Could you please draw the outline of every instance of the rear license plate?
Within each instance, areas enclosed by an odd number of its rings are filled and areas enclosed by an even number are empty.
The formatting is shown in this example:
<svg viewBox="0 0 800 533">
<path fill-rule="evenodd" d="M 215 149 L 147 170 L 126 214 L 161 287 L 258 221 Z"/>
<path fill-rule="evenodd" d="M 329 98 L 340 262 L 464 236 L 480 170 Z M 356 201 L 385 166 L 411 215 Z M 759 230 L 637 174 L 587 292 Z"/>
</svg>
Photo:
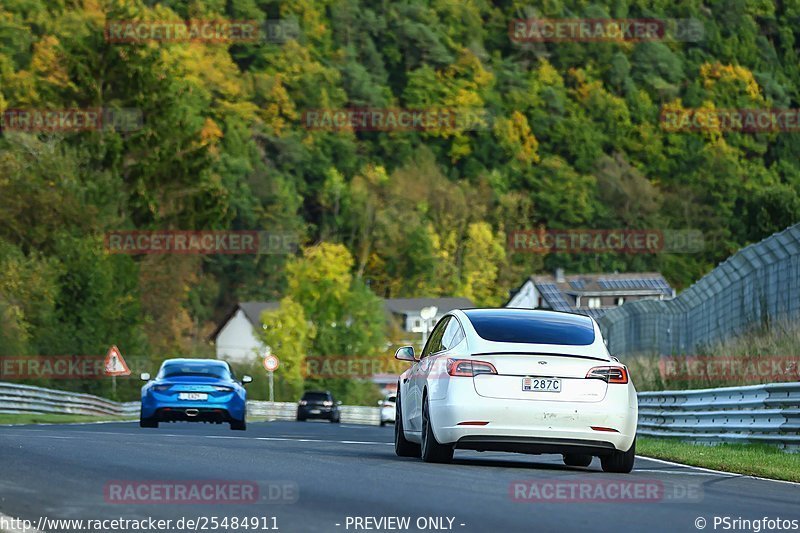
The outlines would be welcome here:
<svg viewBox="0 0 800 533">
<path fill-rule="evenodd" d="M 561 379 L 557 378 L 531 378 L 527 377 L 522 380 L 522 391 L 541 392 L 552 392 L 557 393 L 561 391 Z"/>
<path fill-rule="evenodd" d="M 178 398 L 180 400 L 203 401 L 207 400 L 209 394 L 205 393 L 183 392 L 184 393 L 179 393 Z"/>
<path fill-rule="evenodd" d="M 320 414 L 321 411 L 318 409 L 313 409 L 309 411 L 311 412 L 309 413 L 314 414 Z"/>
</svg>

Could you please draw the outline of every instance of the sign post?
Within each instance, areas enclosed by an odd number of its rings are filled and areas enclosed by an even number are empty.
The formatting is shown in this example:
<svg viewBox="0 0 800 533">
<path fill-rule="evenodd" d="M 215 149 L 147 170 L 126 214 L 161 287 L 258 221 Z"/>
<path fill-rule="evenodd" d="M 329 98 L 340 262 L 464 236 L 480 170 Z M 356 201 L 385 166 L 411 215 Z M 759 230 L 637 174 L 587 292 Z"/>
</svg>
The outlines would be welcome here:
<svg viewBox="0 0 800 533">
<path fill-rule="evenodd" d="M 268 375 L 269 391 L 269 399 L 270 403 L 274 403 L 274 398 L 273 377 L 274 371 L 278 368 L 280 364 L 279 360 L 276 356 L 272 354 L 267 354 L 264 359 L 264 366 L 267 371 Z"/>
</svg>

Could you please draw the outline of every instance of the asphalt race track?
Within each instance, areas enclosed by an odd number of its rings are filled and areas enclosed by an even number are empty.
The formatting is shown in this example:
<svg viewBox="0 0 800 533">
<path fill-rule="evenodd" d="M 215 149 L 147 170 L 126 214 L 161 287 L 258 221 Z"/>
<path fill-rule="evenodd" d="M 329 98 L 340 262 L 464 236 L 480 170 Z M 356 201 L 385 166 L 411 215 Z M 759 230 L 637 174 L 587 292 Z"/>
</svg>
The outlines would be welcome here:
<svg viewBox="0 0 800 533">
<path fill-rule="evenodd" d="M 596 458 L 589 468 L 564 467 L 560 457 L 456 451 L 453 465 L 426 464 L 417 459 L 397 458 L 393 448 L 393 427 L 336 425 L 325 422 L 272 422 L 250 424 L 246 432 L 231 432 L 226 425 L 162 424 L 160 429 L 142 429 L 133 423 L 0 427 L 0 512 L 5 517 L 23 518 L 40 525 L 40 519 L 193 519 L 217 517 L 265 517 L 258 523 L 287 532 L 388 531 L 461 531 L 466 532 L 509 531 L 697 531 L 705 518 L 705 530 L 714 531 L 713 516 L 759 520 L 763 518 L 800 519 L 800 485 L 710 472 L 639 458 L 631 475 L 604 474 Z M 110 501 L 109 484 L 174 482 L 222 480 L 258 484 L 258 501 L 242 503 L 169 503 L 146 501 L 123 503 Z M 565 486 L 571 481 L 602 488 L 607 500 L 597 503 L 595 493 L 585 498 L 556 498 L 544 488 L 551 482 Z M 656 497 L 615 496 L 623 483 L 663 487 Z M 534 483 L 538 496 L 514 491 L 515 482 Z M 392 522 L 366 522 L 365 518 L 408 517 L 408 527 Z M 205 527 L 170 528 L 175 531 L 215 531 L 209 522 Z"/>
</svg>

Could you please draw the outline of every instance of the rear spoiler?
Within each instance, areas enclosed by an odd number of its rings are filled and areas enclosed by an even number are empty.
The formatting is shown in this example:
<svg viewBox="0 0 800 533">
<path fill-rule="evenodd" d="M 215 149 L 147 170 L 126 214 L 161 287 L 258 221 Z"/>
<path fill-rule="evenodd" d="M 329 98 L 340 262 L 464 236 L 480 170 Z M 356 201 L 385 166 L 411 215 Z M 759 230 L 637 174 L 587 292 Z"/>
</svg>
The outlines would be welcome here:
<svg viewBox="0 0 800 533">
<path fill-rule="evenodd" d="M 620 362 L 615 358 L 609 359 L 580 355 L 561 353 L 526 352 L 498 351 L 500 352 L 487 352 L 470 354 L 474 356 L 509 355 L 523 355 L 546 356 L 552 356 L 576 358 L 598 361 L 609 362 Z"/>
</svg>

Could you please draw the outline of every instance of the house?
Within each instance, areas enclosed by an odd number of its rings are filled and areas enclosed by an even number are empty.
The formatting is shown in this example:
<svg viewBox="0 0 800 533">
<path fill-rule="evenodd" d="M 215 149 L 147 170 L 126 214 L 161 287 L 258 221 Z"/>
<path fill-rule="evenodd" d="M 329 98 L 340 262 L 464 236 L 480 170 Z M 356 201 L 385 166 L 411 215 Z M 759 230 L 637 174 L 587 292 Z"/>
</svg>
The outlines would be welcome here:
<svg viewBox="0 0 800 533">
<path fill-rule="evenodd" d="M 252 362 L 256 357 L 264 355 L 266 347 L 257 336 L 257 332 L 262 326 L 260 317 L 263 311 L 279 309 L 279 301 L 269 301 L 267 302 L 240 302 L 232 309 L 220 323 L 215 331 L 211 335 L 209 339 L 216 343 L 216 358 L 236 362 Z"/>
<path fill-rule="evenodd" d="M 554 275 L 538 275 L 532 276 L 513 292 L 505 307 L 522 308 L 537 308 L 585 314 L 597 319 L 608 310 L 628 302 L 642 299 L 667 300 L 675 297 L 675 291 L 661 274 L 656 272 L 636 273 L 610 273 L 565 275 L 563 269 L 557 269 Z"/>
<path fill-rule="evenodd" d="M 407 339 L 415 342 L 422 339 L 422 335 L 427 335 L 439 319 L 446 313 L 454 309 L 461 309 L 474 307 L 473 302 L 467 298 L 453 297 L 442 297 L 440 298 L 405 298 L 385 299 L 384 304 L 386 311 L 398 320 L 404 333 L 408 335 Z M 431 318 L 426 319 L 422 317 L 422 309 L 436 307 L 435 315 Z"/>
</svg>

